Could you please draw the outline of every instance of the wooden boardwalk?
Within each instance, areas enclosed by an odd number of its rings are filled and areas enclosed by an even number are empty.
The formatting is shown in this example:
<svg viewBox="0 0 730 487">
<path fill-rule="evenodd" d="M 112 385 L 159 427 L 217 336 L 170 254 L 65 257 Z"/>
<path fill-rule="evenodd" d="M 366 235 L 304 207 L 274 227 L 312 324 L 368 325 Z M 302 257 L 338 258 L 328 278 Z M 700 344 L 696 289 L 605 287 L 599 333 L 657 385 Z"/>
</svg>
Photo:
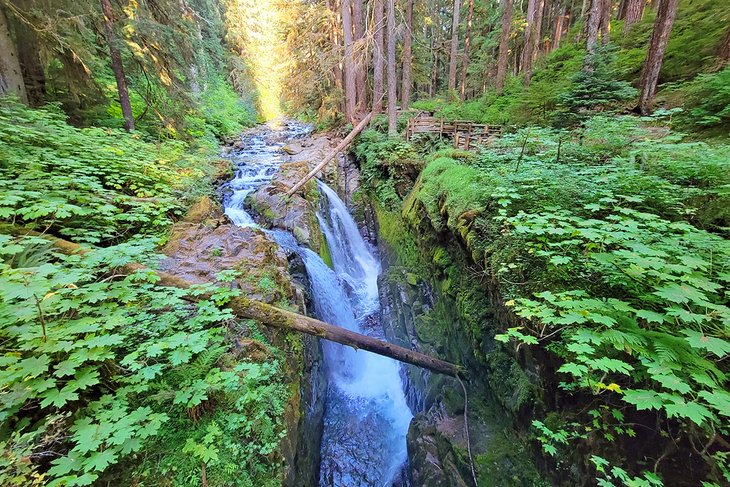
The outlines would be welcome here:
<svg viewBox="0 0 730 487">
<path fill-rule="evenodd" d="M 446 138 L 451 139 L 455 148 L 466 150 L 474 149 L 479 146 L 489 145 L 493 139 L 502 135 L 502 126 L 492 126 L 485 124 L 479 124 L 469 121 L 450 121 L 421 114 L 409 120 L 406 130 L 406 140 L 410 141 L 413 136 L 417 134 L 438 134 L 440 138 Z"/>
</svg>

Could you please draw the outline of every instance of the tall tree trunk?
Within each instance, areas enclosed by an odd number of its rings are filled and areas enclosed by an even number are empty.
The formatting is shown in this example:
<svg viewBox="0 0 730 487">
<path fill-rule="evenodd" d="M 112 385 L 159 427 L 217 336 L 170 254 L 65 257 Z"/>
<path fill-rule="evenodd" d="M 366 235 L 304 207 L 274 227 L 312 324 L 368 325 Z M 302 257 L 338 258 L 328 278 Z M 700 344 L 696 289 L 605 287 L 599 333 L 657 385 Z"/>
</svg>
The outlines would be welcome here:
<svg viewBox="0 0 730 487">
<path fill-rule="evenodd" d="M 563 12 L 558 12 L 561 14 L 556 17 L 556 21 L 554 31 L 553 41 L 551 46 L 552 50 L 558 49 L 563 36 L 567 32 L 570 21 L 570 8 L 567 6 Z"/>
<path fill-rule="evenodd" d="M 642 72 L 639 87 L 639 107 L 642 114 L 646 115 L 651 112 L 653 102 L 665 51 L 677 12 L 678 0 L 660 0 L 656 19 L 654 25 L 649 48 Z"/>
<path fill-rule="evenodd" d="M 460 99 L 465 101 L 467 74 L 467 72 L 469 61 L 471 38 L 471 32 L 474 9 L 474 0 L 468 0 L 468 11 L 466 23 L 465 41 L 461 73 L 460 94 Z"/>
<path fill-rule="evenodd" d="M 458 45 L 460 6 L 460 0 L 454 0 L 452 27 L 452 31 L 451 48 L 449 61 L 448 84 L 448 88 L 450 92 L 456 89 L 457 62 L 458 56 Z"/>
<path fill-rule="evenodd" d="M 432 63 L 430 81 L 430 90 L 429 94 L 432 98 L 437 93 L 438 87 L 438 77 L 439 67 L 438 62 L 439 64 L 438 52 L 436 48 L 435 42 L 432 41 Z"/>
<path fill-rule="evenodd" d="M 384 95 L 384 36 L 385 31 L 384 18 L 384 0 L 374 0 L 373 26 L 374 32 L 373 63 L 374 63 L 373 74 L 373 112 L 377 114 L 382 111 Z"/>
<path fill-rule="evenodd" d="M 2 7 L 0 7 L 0 95 L 11 94 L 16 95 L 24 103 L 28 103 L 27 95 L 19 59 L 18 51 L 14 40 L 11 35 L 8 20 Z"/>
<path fill-rule="evenodd" d="M 388 131 L 389 135 L 397 135 L 397 115 L 396 62 L 396 47 L 395 0 L 387 0 L 387 32 L 388 36 L 387 45 L 387 80 L 388 102 L 387 110 L 388 112 Z"/>
<path fill-rule="evenodd" d="M 45 97 L 46 89 L 45 84 L 46 80 L 44 67 L 40 58 L 40 48 L 36 31 L 30 26 L 23 22 L 18 22 L 14 30 L 16 35 L 19 59 L 27 95 L 28 103 L 31 107 L 37 107 L 42 105 L 45 101 Z"/>
<path fill-rule="evenodd" d="M 502 8 L 502 22 L 498 56 L 496 79 L 495 85 L 497 93 L 502 93 L 506 77 L 509 51 L 509 40 L 513 11 L 513 5 L 512 0 L 501 0 Z"/>
<path fill-rule="evenodd" d="M 610 37 L 610 24 L 611 14 L 612 0 L 602 0 L 601 5 L 601 15 L 600 24 L 601 40 L 603 45 L 608 44 Z"/>
<path fill-rule="evenodd" d="M 348 121 L 353 122 L 356 108 L 357 99 L 356 76 L 354 63 L 353 46 L 352 13 L 351 15 L 351 0 L 341 0 L 341 11 L 343 30 L 344 52 L 344 58 L 343 62 L 344 72 L 345 104 L 345 116 Z"/>
<path fill-rule="evenodd" d="M 430 25 L 430 49 L 432 65 L 431 63 L 429 86 L 429 96 L 434 97 L 438 90 L 438 64 L 439 60 L 438 53 L 439 41 L 440 43 L 439 34 L 442 30 L 437 27 L 436 23 L 432 22 Z M 432 9 L 429 13 L 432 18 L 438 18 L 437 16 L 436 1 L 431 4 Z"/>
<path fill-rule="evenodd" d="M 401 92 L 401 106 L 402 110 L 408 110 L 411 94 L 411 77 L 412 55 L 412 48 L 413 8 L 413 0 L 406 0 L 405 25 L 403 52 L 402 85 Z"/>
<path fill-rule="evenodd" d="M 545 0 L 530 0 L 528 4 L 528 15 L 527 20 L 528 24 L 525 33 L 525 45 L 522 54 L 522 70 L 524 74 L 524 85 L 529 85 L 532 73 L 532 66 L 537 49 L 538 51 L 541 35 L 541 27 L 544 8 Z"/>
<path fill-rule="evenodd" d="M 624 17 L 625 19 L 623 29 L 624 33 L 628 32 L 631 27 L 640 21 L 643 17 L 644 9 L 646 4 L 646 0 L 626 0 L 625 14 Z"/>
<path fill-rule="evenodd" d="M 119 100 L 125 122 L 124 127 L 128 132 L 134 130 L 134 118 L 132 112 L 131 105 L 124 73 L 121 55 L 116 46 L 117 42 L 114 30 L 114 14 L 110 0 L 101 0 L 101 6 L 104 17 L 104 25 L 106 38 L 109 48 L 112 68 L 115 78 L 118 92 Z"/>
<path fill-rule="evenodd" d="M 338 35 L 340 30 L 339 13 L 336 0 L 333 4 L 330 0 L 326 0 L 325 4 L 328 10 L 332 11 L 333 21 L 329 28 L 329 36 L 333 51 L 339 53 L 341 49 L 340 39 Z M 344 93 L 343 82 L 343 63 L 340 61 L 334 65 L 333 70 L 334 84 L 340 93 Z M 344 112 L 345 110 L 344 97 L 340 109 Z"/>
<path fill-rule="evenodd" d="M 626 11 L 628 0 L 620 0 L 619 5 L 617 9 L 616 20 L 620 20 L 624 19 L 626 15 Z"/>
<path fill-rule="evenodd" d="M 596 43 L 597 43 L 601 20 L 602 8 L 601 9 L 603 0 L 591 0 L 590 10 L 588 13 L 588 18 L 586 30 L 586 43 L 587 51 L 589 55 L 594 53 Z"/>
<path fill-rule="evenodd" d="M 363 0 L 353 0 L 353 13 L 354 41 L 355 50 L 354 51 L 354 58 L 356 85 L 356 110 L 359 112 L 365 112 L 367 105 L 367 93 L 366 89 L 367 77 L 367 72 L 365 58 L 366 50 L 364 44 Z"/>
<path fill-rule="evenodd" d="M 589 9 L 591 4 L 591 0 L 582 0 L 581 9 L 579 19 L 585 19 L 586 17 L 589 13 Z"/>
</svg>

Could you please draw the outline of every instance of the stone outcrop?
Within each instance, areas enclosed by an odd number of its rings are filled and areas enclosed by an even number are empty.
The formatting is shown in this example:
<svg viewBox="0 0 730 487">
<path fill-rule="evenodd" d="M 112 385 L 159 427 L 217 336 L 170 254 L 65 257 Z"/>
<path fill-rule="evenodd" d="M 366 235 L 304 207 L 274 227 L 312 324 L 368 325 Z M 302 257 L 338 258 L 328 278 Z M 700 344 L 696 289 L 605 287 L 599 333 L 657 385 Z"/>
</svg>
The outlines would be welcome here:
<svg viewBox="0 0 730 487">
<path fill-rule="evenodd" d="M 258 221 L 272 228 L 278 228 L 291 232 L 300 244 L 307 246 L 316 252 L 320 252 L 323 242 L 323 237 L 315 213 L 319 199 L 319 193 L 315 182 L 311 181 L 306 184 L 303 192 L 295 194 L 290 197 L 286 196 L 286 191 L 306 175 L 309 171 L 309 164 L 306 160 L 282 164 L 270 183 L 260 187 L 247 198 L 247 202 L 257 217 Z"/>
<path fill-rule="evenodd" d="M 401 214 L 380 210 L 378 214 L 380 252 L 384 262 L 384 272 L 380 280 L 383 323 L 388 340 L 468 367 L 471 378 L 465 382 L 468 394 L 468 419 L 470 439 L 475 466 L 481 480 L 490 479 L 483 485 L 533 485 L 538 477 L 530 446 L 514 427 L 515 418 L 528 414 L 537 401 L 535 387 L 514 360 L 478 338 L 481 328 L 498 325 L 504 317 L 495 313 L 489 286 L 471 271 L 471 256 L 448 231 L 436 232 L 427 219 L 420 225 L 406 225 Z M 414 485 L 429 487 L 460 487 L 472 484 L 464 427 L 464 397 L 460 383 L 454 380 L 405 366 L 407 398 L 415 415 L 408 434 L 409 468 Z M 411 207 L 414 222 L 420 210 Z"/>
<path fill-rule="evenodd" d="M 184 219 L 174 225 L 164 252 L 167 257 L 160 263 L 163 270 L 194 283 L 216 283 L 216 275 L 223 271 L 234 271 L 235 279 L 229 285 L 242 290 L 245 295 L 253 299 L 279 305 L 292 305 L 304 313 L 308 307 L 307 286 L 304 281 L 306 274 L 296 273 L 296 280 L 289 271 L 290 265 L 288 258 L 271 236 L 254 227 L 243 228 L 235 226 L 228 221 L 218 203 L 204 197 L 191 207 Z M 288 434 L 282 441 L 279 448 L 287 466 L 283 485 L 302 487 L 316 484 L 319 474 L 320 441 L 324 408 L 323 394 L 326 386 L 320 341 L 313 337 L 267 329 L 268 339 L 275 346 L 285 352 L 286 365 L 283 369 L 287 374 L 286 380 L 291 386 L 292 393 L 284 414 L 284 420 Z M 237 336 L 236 341 L 244 356 L 255 357 L 261 355 L 259 342 L 244 336 Z"/>
</svg>

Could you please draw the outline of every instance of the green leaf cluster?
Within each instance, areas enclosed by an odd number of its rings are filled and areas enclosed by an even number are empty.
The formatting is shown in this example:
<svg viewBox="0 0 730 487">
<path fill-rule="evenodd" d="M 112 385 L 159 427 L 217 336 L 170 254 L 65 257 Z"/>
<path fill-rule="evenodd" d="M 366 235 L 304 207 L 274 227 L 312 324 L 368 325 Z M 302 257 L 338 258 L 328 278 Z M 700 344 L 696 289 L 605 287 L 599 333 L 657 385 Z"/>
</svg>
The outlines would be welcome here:
<svg viewBox="0 0 730 487">
<path fill-rule="evenodd" d="M 593 453 L 609 452 L 611 464 L 633 463 L 611 446 L 632 443 L 634 437 L 648 433 L 634 424 L 656 428 L 660 435 L 707 445 L 728 430 L 727 358 L 730 353 L 730 313 L 727 290 L 730 277 L 730 244 L 727 238 L 727 197 L 730 151 L 727 145 L 683 141 L 683 137 L 652 121 L 631 117 L 592 116 L 571 131 L 530 127 L 508 134 L 473 158 L 436 157 L 427 164 L 410 194 L 402 200 L 403 215 L 413 228 L 423 228 L 423 215 L 436 234 L 458 238 L 473 260 L 496 285 L 514 316 L 495 337 L 489 322 L 472 331 L 474 341 L 516 342 L 518 347 L 544 347 L 558 362 L 551 366 L 560 385 L 557 396 L 566 407 L 564 423 L 550 428 L 558 437 L 537 428 L 544 453 L 558 457 L 581 441 L 593 445 Z M 707 449 L 701 457 L 707 463 L 708 480 L 720 484 L 728 471 L 725 457 Z M 613 466 L 603 481 L 633 485 L 651 485 L 655 478 L 631 475 Z M 369 141 L 363 141 L 358 153 L 367 153 Z"/>
<path fill-rule="evenodd" d="M 73 241 L 95 243 L 116 241 L 137 233 L 163 233 L 170 225 L 171 219 L 183 211 L 185 202 L 197 193 L 208 191 L 205 178 L 210 171 L 206 154 L 195 155 L 184 142 L 168 141 L 158 145 L 145 142 L 120 130 L 95 128 L 78 129 L 67 124 L 63 115 L 53 108 L 32 110 L 6 99 L 0 102 L 0 191 L 3 195 L 0 205 L 0 220 L 53 231 Z"/>
<path fill-rule="evenodd" d="M 0 421 L 3 431 L 13 431 L 0 438 L 5 453 L 0 481 L 4 485 L 25 485 L 40 474 L 48 485 L 88 485 L 100 479 L 114 479 L 114 470 L 132 455 L 142 453 L 145 459 L 161 457 L 133 475 L 156 482 L 166 477 L 184 479 L 176 485 L 195 485 L 188 476 L 197 474 L 200 460 L 210 466 L 211 485 L 263 485 L 277 474 L 279 463 L 271 460 L 283 432 L 281 420 L 287 390 L 278 380 L 278 362 L 253 363 L 237 360 L 226 344 L 227 325 L 233 316 L 217 305 L 230 297 L 230 291 L 192 303 L 190 299 L 211 288 L 188 291 L 154 286 L 154 274 L 140 273 L 118 278 L 115 269 L 129 262 L 149 259 L 155 241 L 149 240 L 90 250 L 82 255 L 56 256 L 34 267 L 19 267 L 11 257 L 33 249 L 40 238 L 12 240 L 4 235 L 0 244 L 6 261 L 0 265 L 0 314 L 4 351 L 0 359 Z M 216 423 L 222 424 L 216 446 L 221 452 L 184 449 L 182 445 L 211 443 L 199 432 L 213 429 Z M 174 443 L 164 443 L 172 434 Z M 176 458 L 181 464 L 169 467 Z"/>
</svg>

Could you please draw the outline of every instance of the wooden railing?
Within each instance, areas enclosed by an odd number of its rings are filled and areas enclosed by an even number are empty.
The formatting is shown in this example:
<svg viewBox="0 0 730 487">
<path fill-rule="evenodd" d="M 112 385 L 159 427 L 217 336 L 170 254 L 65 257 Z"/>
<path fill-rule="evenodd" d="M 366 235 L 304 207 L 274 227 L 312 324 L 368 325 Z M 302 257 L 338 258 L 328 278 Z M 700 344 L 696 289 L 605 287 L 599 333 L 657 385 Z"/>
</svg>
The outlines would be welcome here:
<svg viewBox="0 0 730 487">
<path fill-rule="evenodd" d="M 485 124 L 479 124 L 469 121 L 452 121 L 431 117 L 418 116 L 409 120 L 406 130 L 406 140 L 410 141 L 413 135 L 429 133 L 430 134 L 438 134 L 440 138 L 447 138 L 452 140 L 454 147 L 466 150 L 474 149 L 478 146 L 490 145 L 491 141 L 502 135 L 502 126 L 492 126 Z"/>
</svg>

